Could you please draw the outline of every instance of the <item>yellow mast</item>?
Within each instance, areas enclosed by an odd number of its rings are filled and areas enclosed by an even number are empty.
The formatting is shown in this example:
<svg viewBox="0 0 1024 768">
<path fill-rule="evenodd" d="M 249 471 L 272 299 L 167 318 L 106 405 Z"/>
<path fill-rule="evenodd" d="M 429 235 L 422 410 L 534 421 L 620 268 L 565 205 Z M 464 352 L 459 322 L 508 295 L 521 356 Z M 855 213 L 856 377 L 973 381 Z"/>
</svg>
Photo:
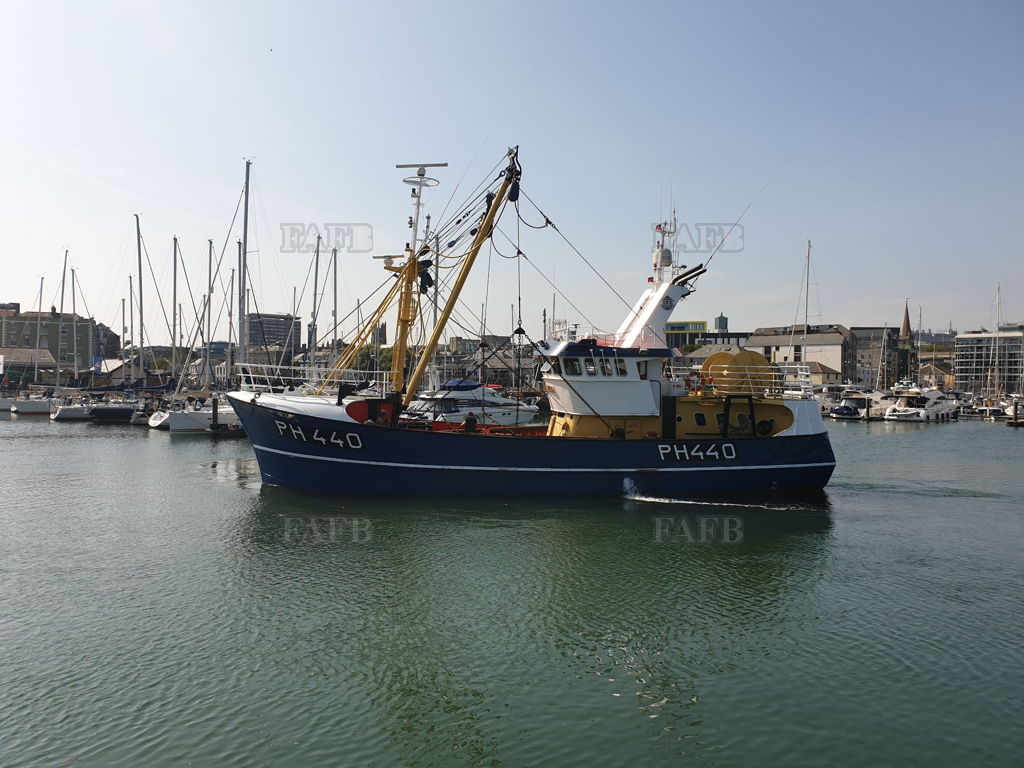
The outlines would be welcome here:
<svg viewBox="0 0 1024 768">
<path fill-rule="evenodd" d="M 510 162 L 504 174 L 504 178 L 494 197 L 467 253 L 443 310 L 426 344 L 421 352 L 417 365 L 407 383 L 402 406 L 408 406 L 414 398 L 419 384 L 432 358 L 444 328 L 456 304 L 480 249 L 490 235 L 494 220 L 508 193 L 509 188 L 513 181 L 518 181 L 517 148 L 509 151 Z M 409 263 L 416 264 L 414 253 Z M 395 391 L 401 391 L 397 386 Z"/>
<path fill-rule="evenodd" d="M 418 276 L 418 260 L 412 249 L 406 249 L 409 256 L 404 265 L 399 267 L 385 266 L 387 270 L 397 273 L 400 286 L 400 293 L 395 340 L 392 350 L 392 386 L 395 392 L 403 391 L 405 368 L 405 361 L 409 336 L 417 317 L 418 297 L 415 287 Z"/>
</svg>

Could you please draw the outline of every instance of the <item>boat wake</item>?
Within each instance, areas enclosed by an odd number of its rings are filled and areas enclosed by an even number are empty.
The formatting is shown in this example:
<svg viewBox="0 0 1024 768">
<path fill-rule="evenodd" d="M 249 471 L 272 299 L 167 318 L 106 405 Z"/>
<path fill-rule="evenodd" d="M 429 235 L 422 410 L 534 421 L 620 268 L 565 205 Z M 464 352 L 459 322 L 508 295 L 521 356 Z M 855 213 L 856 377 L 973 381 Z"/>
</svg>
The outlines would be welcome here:
<svg viewBox="0 0 1024 768">
<path fill-rule="evenodd" d="M 755 508 L 776 511 L 798 511 L 807 510 L 806 506 L 787 504 L 772 504 L 736 501 L 732 502 L 697 499 L 682 499 L 644 495 L 637 492 L 633 483 L 628 480 L 624 482 L 623 499 L 630 501 L 657 504 L 686 505 L 695 505 L 705 507 L 714 507 Z"/>
</svg>

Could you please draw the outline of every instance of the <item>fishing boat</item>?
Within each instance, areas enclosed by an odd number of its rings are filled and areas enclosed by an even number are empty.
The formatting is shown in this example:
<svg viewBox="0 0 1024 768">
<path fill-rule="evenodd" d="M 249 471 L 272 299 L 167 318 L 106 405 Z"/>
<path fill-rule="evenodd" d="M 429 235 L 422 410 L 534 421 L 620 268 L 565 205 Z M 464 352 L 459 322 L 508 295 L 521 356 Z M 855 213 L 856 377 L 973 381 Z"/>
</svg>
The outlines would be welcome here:
<svg viewBox="0 0 1024 768">
<path fill-rule="evenodd" d="M 389 258 L 384 266 L 394 277 L 390 291 L 335 363 L 337 393 L 290 394 L 238 390 L 227 396 L 252 442 L 264 483 L 338 494 L 382 494 L 608 496 L 625 494 L 676 498 L 726 494 L 820 489 L 827 484 L 836 464 L 818 405 L 809 386 L 793 388 L 783 371 L 752 350 L 707 361 L 700 371 L 674 370 L 675 353 L 664 341 L 664 324 L 677 304 L 695 290 L 695 280 L 707 271 L 703 264 L 688 268 L 678 264 L 664 241 L 655 241 L 653 271 L 642 294 L 615 333 L 573 340 L 545 339 L 531 343 L 552 414 L 547 424 L 526 432 L 485 427 L 457 432 L 410 429 L 400 414 L 414 402 L 435 350 L 483 244 L 493 234 L 499 211 L 517 211 L 522 171 L 514 148 L 505 167 L 471 206 L 419 237 L 420 192 L 437 181 L 425 176 L 427 165 L 403 181 L 413 186 L 412 238 L 399 265 Z M 340 381 L 387 311 L 397 305 L 397 328 L 387 395 L 352 399 Z M 418 317 L 425 273 L 438 258 L 454 269 L 442 312 L 406 367 L 407 340 Z M 668 237 L 675 225 L 666 221 L 657 231 Z M 520 325 L 511 335 L 530 340 Z"/>
</svg>

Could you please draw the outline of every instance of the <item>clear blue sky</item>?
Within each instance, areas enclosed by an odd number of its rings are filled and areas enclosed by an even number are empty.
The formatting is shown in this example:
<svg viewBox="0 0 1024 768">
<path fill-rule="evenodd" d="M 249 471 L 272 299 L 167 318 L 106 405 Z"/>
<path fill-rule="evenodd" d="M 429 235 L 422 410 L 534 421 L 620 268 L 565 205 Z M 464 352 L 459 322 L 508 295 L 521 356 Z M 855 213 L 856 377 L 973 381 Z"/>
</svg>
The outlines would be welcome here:
<svg viewBox="0 0 1024 768">
<path fill-rule="evenodd" d="M 0 128 L 0 299 L 34 306 L 40 274 L 46 276 L 45 306 L 54 303 L 64 248 L 69 248 L 93 315 L 116 327 L 134 257 L 131 214 L 140 211 L 148 249 L 169 301 L 170 241 L 177 233 L 192 280 L 202 282 L 207 237 L 223 243 L 242 183 L 243 156 L 254 159 L 256 296 L 262 310 L 286 311 L 309 266 L 307 257 L 278 253 L 281 222 L 365 221 L 374 227 L 376 253 L 398 252 L 405 240 L 408 199 L 395 162 L 448 161 L 435 202 L 443 202 L 462 174 L 474 185 L 511 144 L 520 144 L 524 188 L 629 301 L 642 290 L 649 262 L 650 225 L 674 198 L 683 222 L 732 221 L 781 166 L 787 165 L 746 214 L 743 252 L 720 255 L 675 319 L 709 319 L 723 311 L 736 329 L 791 322 L 796 309 L 806 239 L 815 242 L 811 315 L 849 325 L 899 323 L 905 297 L 927 327 L 992 325 L 996 283 L 1002 281 L 1006 320 L 1024 319 L 1024 263 L 1017 226 L 1024 203 L 1024 4 L 995 1 L 975 3 L 922 2 L 486 3 L 5 3 L 0 28 L 0 70 L 4 107 Z M 626 309 L 550 231 L 524 239 L 523 249 L 600 326 L 614 328 Z M 342 313 L 383 278 L 379 262 L 352 253 L 343 257 Z M 493 265 L 490 326 L 507 333 L 516 280 L 507 262 Z M 528 270 L 522 280 L 527 327 L 536 334 L 551 290 Z M 148 336 L 166 338 L 152 314 L 157 308 L 147 300 Z M 477 276 L 469 303 L 482 302 L 485 278 Z"/>
</svg>

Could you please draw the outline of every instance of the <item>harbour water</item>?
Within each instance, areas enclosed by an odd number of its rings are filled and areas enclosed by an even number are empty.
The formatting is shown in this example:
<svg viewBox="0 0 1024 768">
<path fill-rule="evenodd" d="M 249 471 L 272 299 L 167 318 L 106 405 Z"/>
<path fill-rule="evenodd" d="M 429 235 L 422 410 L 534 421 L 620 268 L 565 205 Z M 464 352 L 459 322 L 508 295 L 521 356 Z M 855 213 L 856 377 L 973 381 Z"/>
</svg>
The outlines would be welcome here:
<svg viewBox="0 0 1024 768">
<path fill-rule="evenodd" d="M 249 442 L 170 435 L 140 428 L 0 416 L 0 766 L 590 766 L 1017 765 L 1024 745 L 1024 649 L 1024 524 L 1023 431 L 985 422 L 935 425 L 837 423 L 828 426 L 840 466 L 822 499 L 707 504 L 662 500 L 507 500 L 329 499 L 261 486 Z"/>
</svg>

